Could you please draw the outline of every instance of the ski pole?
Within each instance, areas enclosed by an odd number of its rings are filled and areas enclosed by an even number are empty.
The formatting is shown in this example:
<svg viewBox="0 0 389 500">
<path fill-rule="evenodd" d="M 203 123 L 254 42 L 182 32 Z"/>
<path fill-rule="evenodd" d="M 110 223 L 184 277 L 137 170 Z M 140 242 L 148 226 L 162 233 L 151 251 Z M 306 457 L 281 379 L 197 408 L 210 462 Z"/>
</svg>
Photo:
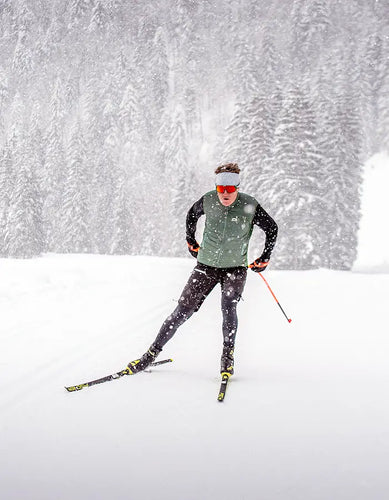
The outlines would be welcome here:
<svg viewBox="0 0 389 500">
<path fill-rule="evenodd" d="M 272 290 L 267 281 L 262 274 L 263 273 L 257 273 L 261 276 L 265 283 L 272 295 L 275 300 L 289 323 L 291 323 L 292 320 L 287 316 L 281 305 L 277 299 L 275 295 Z"/>
</svg>

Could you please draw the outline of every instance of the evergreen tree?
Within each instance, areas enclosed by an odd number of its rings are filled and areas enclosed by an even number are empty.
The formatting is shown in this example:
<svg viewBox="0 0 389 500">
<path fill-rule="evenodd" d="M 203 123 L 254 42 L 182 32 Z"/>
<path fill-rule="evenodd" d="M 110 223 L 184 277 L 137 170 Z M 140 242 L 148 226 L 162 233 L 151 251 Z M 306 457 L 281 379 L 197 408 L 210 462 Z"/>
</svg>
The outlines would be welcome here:
<svg viewBox="0 0 389 500">
<path fill-rule="evenodd" d="M 170 125 L 165 131 L 166 134 L 164 143 L 163 154 L 165 168 L 166 184 L 169 188 L 171 199 L 171 224 L 168 230 L 168 240 L 172 243 L 168 243 L 167 254 L 175 256 L 183 254 L 182 247 L 182 230 L 183 218 L 189 208 L 188 206 L 189 185 L 188 166 L 188 154 L 186 144 L 186 132 L 184 126 L 184 120 L 178 109 L 173 115 Z"/>
<path fill-rule="evenodd" d="M 305 14 L 306 18 L 303 22 L 304 26 L 305 26 L 304 35 L 305 40 L 310 50 L 316 55 L 319 50 L 327 42 L 330 32 L 331 26 L 329 5 L 328 4 L 328 0 L 311 0 L 306 6 Z"/>
<path fill-rule="evenodd" d="M 26 127 L 26 112 L 27 104 L 20 93 L 16 92 L 13 97 L 12 102 L 9 109 L 9 137 L 13 137 L 18 136 L 24 132 Z M 15 139 L 12 143 L 15 147 L 19 143 Z"/>
<path fill-rule="evenodd" d="M 41 202 L 42 234 L 43 236 L 43 197 L 46 191 L 45 186 L 46 181 L 44 165 L 45 161 L 45 156 L 44 139 L 41 128 L 41 110 L 38 100 L 33 105 L 29 126 L 28 135 L 29 139 L 28 146 L 28 153 L 30 160 L 32 170 L 35 176 L 41 198 Z"/>
<path fill-rule="evenodd" d="M 320 251 L 317 245 L 319 238 L 317 222 L 319 216 L 317 208 L 318 194 L 316 190 L 317 176 L 320 167 L 314 118 L 310 104 L 302 89 L 293 86 L 285 97 L 279 123 L 275 133 L 275 146 L 276 170 L 272 179 L 271 195 L 276 209 L 275 218 L 279 224 L 279 242 L 274 262 L 281 268 L 293 269 L 318 267 L 320 261 Z"/>
<path fill-rule="evenodd" d="M 108 15 L 105 8 L 105 3 L 101 0 L 94 0 L 94 4 L 92 10 L 92 14 L 89 26 L 89 32 L 102 32 L 106 29 L 108 21 Z"/>
<path fill-rule="evenodd" d="M 333 150 L 328 153 L 324 165 L 326 174 L 323 178 L 323 187 L 325 194 L 326 217 L 323 224 L 327 229 L 325 258 L 323 264 L 326 267 L 338 269 L 350 269 L 356 257 L 357 240 L 356 238 L 360 215 L 359 187 L 361 183 L 361 158 L 362 142 L 360 129 L 361 125 L 359 110 L 355 109 L 355 105 L 352 98 L 348 96 L 343 98 L 337 105 L 336 111 L 329 125 L 338 139 L 333 145 Z"/>
<path fill-rule="evenodd" d="M 255 98 L 251 101 L 246 109 L 245 113 L 249 120 L 247 135 L 246 158 L 242 175 L 242 183 L 245 189 L 254 195 L 261 193 L 262 199 L 265 200 L 267 196 L 266 190 L 263 190 L 263 183 L 268 184 L 268 180 L 272 178 L 272 174 L 273 144 L 275 128 L 275 122 L 270 99 L 266 96 L 262 95 Z"/>
<path fill-rule="evenodd" d="M 1 67 L 0 68 L 0 109 L 4 110 L 6 109 L 6 105 L 9 99 L 10 94 L 9 93 L 9 88 L 7 78 L 3 71 Z M 0 116 L 0 135 L 4 136 L 5 132 L 4 112 Z"/>
<path fill-rule="evenodd" d="M 9 199 L 9 210 L 7 222 L 7 232 L 8 254 L 13 257 L 27 258 L 40 255 L 43 250 L 44 246 L 42 230 L 42 202 L 36 177 L 34 170 L 36 163 L 31 155 L 31 150 L 25 137 L 20 137 L 16 146 L 15 163 L 15 172 L 16 174 L 15 183 Z"/>
<path fill-rule="evenodd" d="M 61 12 L 56 12 L 55 6 L 53 6 L 49 25 L 42 37 L 42 39 L 38 39 L 36 51 L 38 58 L 40 71 L 44 74 L 45 78 L 50 80 L 51 83 L 53 76 L 53 68 L 61 68 L 61 63 L 64 63 L 62 67 L 66 67 L 66 63 L 62 61 L 63 52 L 66 50 L 63 41 L 65 39 L 68 28 L 65 23 L 65 19 L 61 16 Z"/>
<path fill-rule="evenodd" d="M 273 32 L 272 34 L 269 28 L 265 28 L 263 36 L 261 49 L 258 62 L 258 76 L 260 91 L 263 94 L 271 96 L 275 94 L 279 85 L 279 81 L 281 76 L 280 71 L 281 67 L 278 56 L 277 58 Z"/>
<path fill-rule="evenodd" d="M 88 222 L 89 218 L 89 194 L 88 187 L 90 179 L 90 175 L 88 169 L 88 164 L 85 157 L 85 146 L 80 122 L 77 122 L 74 127 L 72 135 L 69 142 L 67 163 L 66 168 L 67 171 L 64 183 L 64 188 L 62 206 L 61 251 L 64 252 L 84 253 L 90 251 L 90 234 Z"/>
<path fill-rule="evenodd" d="M 12 144 L 16 141 L 12 140 L 6 142 L 3 147 L 0 154 L 0 193 L 2 193 L 0 200 L 0 256 L 7 256 L 9 253 L 8 241 L 7 234 L 10 197 L 13 190 L 14 180 L 15 175 L 13 161 L 13 155 L 15 144 Z"/>
<path fill-rule="evenodd" d="M 152 49 L 150 57 L 151 75 L 151 79 L 150 83 L 152 90 L 152 97 L 155 103 L 156 116 L 161 116 L 165 108 L 167 102 L 169 90 L 169 63 L 167 53 L 167 36 L 164 29 L 159 26 L 153 39 Z"/>
<path fill-rule="evenodd" d="M 232 120 L 227 129 L 224 144 L 223 158 L 227 161 L 236 162 L 242 165 L 248 165 L 247 154 L 249 146 L 250 118 L 247 114 L 243 103 L 236 103 L 235 110 Z"/>
<path fill-rule="evenodd" d="M 120 104 L 119 117 L 121 127 L 123 132 L 124 140 L 134 133 L 136 129 L 140 119 L 139 100 L 139 96 L 137 91 L 135 87 L 132 82 L 129 82 L 125 88 L 122 100 Z"/>
<path fill-rule="evenodd" d="M 378 106 L 378 102 L 380 90 L 384 82 L 386 68 L 388 64 L 387 55 L 383 50 L 383 43 L 381 35 L 378 32 L 369 36 L 363 60 L 362 73 L 362 88 L 364 93 L 363 108 L 364 124 L 366 132 L 367 144 L 367 155 L 373 154 L 379 150 L 379 146 L 377 142 L 377 133 L 379 113 Z"/>
<path fill-rule="evenodd" d="M 126 185 L 124 172 L 121 172 L 117 177 L 114 190 L 115 196 L 113 203 L 112 234 L 110 253 L 115 254 L 132 254 L 132 236 L 131 234 L 134 229 L 131 224 L 133 212 L 131 206 Z"/>
<path fill-rule="evenodd" d="M 44 185 L 42 190 L 43 202 L 43 229 L 45 237 L 45 243 L 47 251 L 53 252 L 59 250 L 61 244 L 60 215 L 58 211 L 62 204 L 62 196 L 64 187 L 65 173 L 65 156 L 63 135 L 64 125 L 64 108 L 62 88 L 60 80 L 57 76 L 50 102 L 50 119 L 45 138 L 45 157 L 43 178 L 45 179 Z"/>
<path fill-rule="evenodd" d="M 115 168 L 105 147 L 101 148 L 99 157 L 94 165 L 90 185 L 90 190 L 93 194 L 90 201 L 89 227 L 92 241 L 92 249 L 94 253 L 110 253 L 110 245 L 112 238 L 112 221 L 114 193 L 115 179 Z"/>
<path fill-rule="evenodd" d="M 381 149 L 389 153 L 389 108 L 388 104 L 389 86 L 389 66 L 386 72 L 382 86 L 379 93 L 378 100 L 379 122 L 378 132 L 379 136 L 379 144 Z"/>
<path fill-rule="evenodd" d="M 27 37 L 25 30 L 20 30 L 18 36 L 18 41 L 16 45 L 13 57 L 12 65 L 12 69 L 16 78 L 27 79 L 31 75 L 33 68 L 33 60 L 30 51 L 29 47 L 26 42 Z"/>
<path fill-rule="evenodd" d="M 69 0 L 69 12 L 70 26 L 72 27 L 79 24 L 83 21 L 85 17 L 87 12 L 89 12 L 90 8 L 90 0 Z"/>
</svg>

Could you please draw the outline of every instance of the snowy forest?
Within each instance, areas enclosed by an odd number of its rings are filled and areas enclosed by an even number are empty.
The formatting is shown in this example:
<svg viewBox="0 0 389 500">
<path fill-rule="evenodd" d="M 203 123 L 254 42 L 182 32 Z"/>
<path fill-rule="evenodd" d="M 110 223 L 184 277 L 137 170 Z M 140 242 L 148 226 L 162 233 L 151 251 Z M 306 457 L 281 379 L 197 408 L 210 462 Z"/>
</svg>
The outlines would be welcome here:
<svg viewBox="0 0 389 500">
<path fill-rule="evenodd" d="M 274 269 L 308 269 L 315 268 L 350 269 L 356 257 L 363 165 L 372 154 L 389 149 L 389 2 L 385 0 L 75 0 L 0 0 L 0 256 L 29 258 L 50 252 L 186 256 L 185 218 L 188 208 L 205 192 L 213 189 L 214 169 L 222 163 L 237 162 L 242 170 L 241 190 L 255 196 L 279 225 L 279 238 L 271 260 Z"/>
</svg>

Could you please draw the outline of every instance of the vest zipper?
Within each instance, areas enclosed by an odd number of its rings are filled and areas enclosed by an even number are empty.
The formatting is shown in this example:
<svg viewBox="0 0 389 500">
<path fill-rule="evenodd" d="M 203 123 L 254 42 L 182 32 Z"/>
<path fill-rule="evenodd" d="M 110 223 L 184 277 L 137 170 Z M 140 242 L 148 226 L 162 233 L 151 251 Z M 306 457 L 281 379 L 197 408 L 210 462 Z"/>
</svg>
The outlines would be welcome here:
<svg viewBox="0 0 389 500">
<path fill-rule="evenodd" d="M 229 211 L 229 207 L 225 207 L 227 208 L 223 209 L 224 213 L 224 224 L 222 238 L 222 242 L 225 243 L 225 236 L 227 225 L 228 215 Z M 220 264 L 221 257 L 223 252 L 223 251 L 221 248 L 218 258 L 218 264 Z"/>
</svg>

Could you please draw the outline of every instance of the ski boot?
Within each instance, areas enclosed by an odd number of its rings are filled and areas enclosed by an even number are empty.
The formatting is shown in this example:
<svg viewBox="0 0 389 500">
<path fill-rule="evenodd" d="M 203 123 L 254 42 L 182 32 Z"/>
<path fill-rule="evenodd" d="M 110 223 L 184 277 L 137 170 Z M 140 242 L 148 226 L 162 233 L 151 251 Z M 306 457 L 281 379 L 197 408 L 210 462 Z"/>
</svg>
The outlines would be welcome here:
<svg viewBox="0 0 389 500">
<path fill-rule="evenodd" d="M 124 371 L 126 375 L 133 375 L 147 368 L 150 364 L 154 362 L 156 357 L 159 355 L 162 350 L 158 345 L 152 344 L 147 352 L 139 359 L 129 362 L 125 370 Z"/>
<path fill-rule="evenodd" d="M 226 374 L 229 376 L 233 375 L 234 371 L 234 348 L 229 346 L 224 346 L 222 355 L 221 360 L 221 367 L 220 372 L 222 375 Z"/>
</svg>

